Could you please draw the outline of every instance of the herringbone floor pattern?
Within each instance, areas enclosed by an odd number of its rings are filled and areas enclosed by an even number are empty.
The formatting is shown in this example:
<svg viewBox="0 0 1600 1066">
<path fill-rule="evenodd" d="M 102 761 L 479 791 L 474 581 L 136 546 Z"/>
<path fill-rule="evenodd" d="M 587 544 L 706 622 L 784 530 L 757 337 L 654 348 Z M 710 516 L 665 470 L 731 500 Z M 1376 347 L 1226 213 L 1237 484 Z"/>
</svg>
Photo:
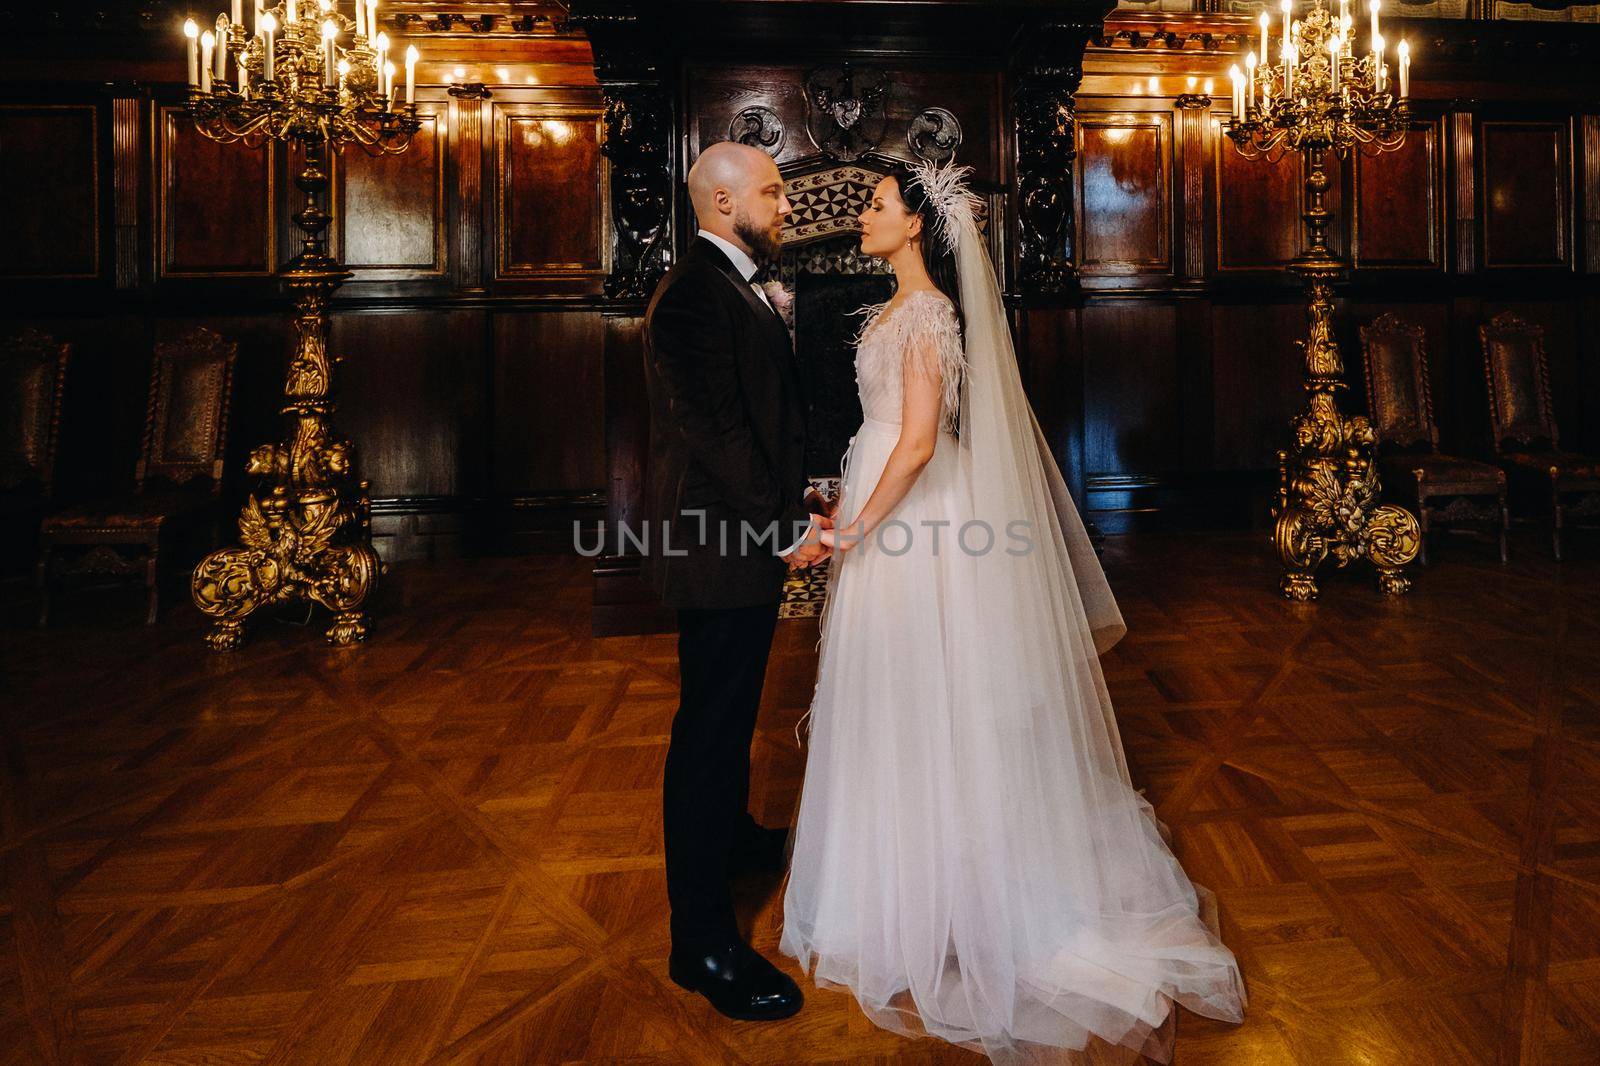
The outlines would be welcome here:
<svg viewBox="0 0 1600 1066">
<path fill-rule="evenodd" d="M 581 560 L 526 558 L 397 566 L 384 590 L 374 642 L 353 652 L 323 648 L 316 631 L 269 621 L 237 655 L 203 653 L 198 618 L 184 605 L 153 631 L 139 628 L 137 598 L 63 598 L 57 627 L 32 632 L 25 600 L 8 604 L 0 772 L 0 1064 L 379 1064 L 979 1062 L 972 1054 L 875 1030 L 844 995 L 809 990 L 805 1012 L 779 1025 L 732 1024 L 668 983 L 658 788 L 676 690 L 673 637 L 588 637 L 589 578 Z M 1148 788 L 1193 879 L 1214 889 L 1252 996 L 1247 1022 L 1234 1028 L 1185 1014 L 1178 1025 L 1179 1064 L 1562 1064 L 1600 1061 L 1600 569 L 1592 545 L 1558 568 L 1530 537 L 1504 569 L 1473 544 L 1449 545 L 1407 598 L 1385 602 L 1362 573 L 1328 577 L 1320 605 L 1296 608 L 1275 596 L 1273 566 L 1261 537 L 1113 539 L 1107 562 L 1131 631 L 1105 662 L 1136 784 Z M 811 694 L 816 622 L 782 623 L 756 747 L 753 803 L 771 825 L 789 820 L 804 767 L 792 731 Z M 780 918 L 776 882 L 742 886 L 754 943 L 772 955 Z"/>
</svg>

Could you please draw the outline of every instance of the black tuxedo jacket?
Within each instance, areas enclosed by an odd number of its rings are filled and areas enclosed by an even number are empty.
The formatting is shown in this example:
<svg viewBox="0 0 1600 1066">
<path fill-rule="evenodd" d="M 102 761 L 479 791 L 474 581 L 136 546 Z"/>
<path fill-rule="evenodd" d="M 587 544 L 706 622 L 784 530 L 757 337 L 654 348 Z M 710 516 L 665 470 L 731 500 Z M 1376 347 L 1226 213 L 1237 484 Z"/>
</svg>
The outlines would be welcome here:
<svg viewBox="0 0 1600 1066">
<path fill-rule="evenodd" d="M 668 606 L 682 608 L 727 608 L 777 602 L 788 566 L 775 553 L 795 541 L 809 517 L 804 498 L 804 406 L 789 333 L 781 319 L 752 289 L 725 254 L 710 241 L 697 237 L 681 260 L 660 280 L 646 313 L 644 335 L 645 370 L 651 417 L 645 510 L 650 534 L 642 572 Z"/>
</svg>

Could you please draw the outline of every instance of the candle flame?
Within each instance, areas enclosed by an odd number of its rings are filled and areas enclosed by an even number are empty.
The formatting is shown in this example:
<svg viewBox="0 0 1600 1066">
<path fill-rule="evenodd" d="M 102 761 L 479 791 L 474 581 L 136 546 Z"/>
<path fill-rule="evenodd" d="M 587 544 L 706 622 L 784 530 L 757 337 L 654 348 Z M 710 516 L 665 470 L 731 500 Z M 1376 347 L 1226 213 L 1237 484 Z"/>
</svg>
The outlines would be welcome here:
<svg viewBox="0 0 1600 1066">
<path fill-rule="evenodd" d="M 348 59 L 340 59 L 336 68 L 340 77 L 347 76 L 351 68 Z"/>
<path fill-rule="evenodd" d="M 277 29 L 277 21 L 273 14 L 269 11 L 262 14 L 260 22 L 260 27 L 262 31 L 269 35 L 275 33 Z"/>
<path fill-rule="evenodd" d="M 414 66 L 421 55 L 415 45 L 408 45 L 405 55 L 406 62 L 408 66 Z"/>
<path fill-rule="evenodd" d="M 322 24 L 321 35 L 324 41 L 332 41 L 337 35 L 338 30 L 334 22 L 331 19 L 326 21 Z"/>
<path fill-rule="evenodd" d="M 183 31 L 186 37 L 193 39 L 197 38 L 199 33 L 198 27 L 194 20 L 191 18 L 186 20 L 183 27 Z"/>
<path fill-rule="evenodd" d="M 207 49 L 214 48 L 216 41 L 214 34 L 208 30 L 203 33 L 200 37 L 200 41 L 202 46 Z"/>
</svg>

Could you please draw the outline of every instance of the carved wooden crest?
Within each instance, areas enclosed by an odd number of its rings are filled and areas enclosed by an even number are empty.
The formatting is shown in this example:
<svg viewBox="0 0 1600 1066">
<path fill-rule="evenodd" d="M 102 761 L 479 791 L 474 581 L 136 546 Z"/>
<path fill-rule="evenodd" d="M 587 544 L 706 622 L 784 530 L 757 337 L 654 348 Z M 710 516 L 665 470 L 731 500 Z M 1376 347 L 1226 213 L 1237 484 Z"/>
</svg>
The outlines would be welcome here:
<svg viewBox="0 0 1600 1066">
<path fill-rule="evenodd" d="M 870 68 L 858 68 L 847 62 L 838 66 L 826 66 L 813 69 L 806 77 L 807 128 L 812 141 L 823 154 L 843 162 L 852 162 L 882 144 L 886 121 L 885 107 L 891 84 L 883 72 Z"/>
</svg>

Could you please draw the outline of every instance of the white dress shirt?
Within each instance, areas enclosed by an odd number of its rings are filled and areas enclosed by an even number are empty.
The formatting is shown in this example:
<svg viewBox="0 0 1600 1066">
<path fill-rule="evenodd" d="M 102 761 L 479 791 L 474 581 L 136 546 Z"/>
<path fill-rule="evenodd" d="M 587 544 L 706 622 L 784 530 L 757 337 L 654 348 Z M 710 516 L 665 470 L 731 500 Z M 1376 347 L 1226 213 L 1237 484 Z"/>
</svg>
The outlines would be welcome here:
<svg viewBox="0 0 1600 1066">
<path fill-rule="evenodd" d="M 698 229 L 698 236 L 705 238 L 721 250 L 730 260 L 763 303 L 772 308 L 770 301 L 763 289 L 752 281 L 758 266 L 745 250 L 720 236 L 703 229 Z M 777 553 L 779 557 L 785 557 L 794 551 L 810 532 L 815 523 L 813 521 L 793 544 Z M 801 496 L 811 487 L 809 481 Z"/>
<path fill-rule="evenodd" d="M 757 271 L 757 264 L 742 248 L 723 238 L 701 228 L 697 235 L 707 239 L 724 252 L 745 280 L 768 307 L 772 306 L 762 287 L 754 283 L 752 279 Z"/>
</svg>

